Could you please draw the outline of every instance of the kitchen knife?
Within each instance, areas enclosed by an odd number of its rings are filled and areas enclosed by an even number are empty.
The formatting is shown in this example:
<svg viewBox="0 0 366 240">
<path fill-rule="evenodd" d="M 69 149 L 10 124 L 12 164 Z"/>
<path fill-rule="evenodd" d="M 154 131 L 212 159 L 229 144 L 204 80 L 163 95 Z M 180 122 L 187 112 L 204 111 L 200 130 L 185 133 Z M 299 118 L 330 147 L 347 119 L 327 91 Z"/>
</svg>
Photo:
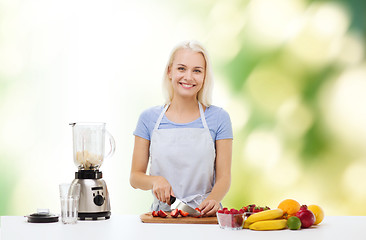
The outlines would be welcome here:
<svg viewBox="0 0 366 240">
<path fill-rule="evenodd" d="M 181 202 L 177 205 L 176 209 L 181 210 L 185 212 L 189 213 L 189 215 L 193 217 L 197 217 L 201 215 L 201 211 L 200 213 L 199 211 L 194 209 L 188 205 L 183 202 Z"/>
</svg>

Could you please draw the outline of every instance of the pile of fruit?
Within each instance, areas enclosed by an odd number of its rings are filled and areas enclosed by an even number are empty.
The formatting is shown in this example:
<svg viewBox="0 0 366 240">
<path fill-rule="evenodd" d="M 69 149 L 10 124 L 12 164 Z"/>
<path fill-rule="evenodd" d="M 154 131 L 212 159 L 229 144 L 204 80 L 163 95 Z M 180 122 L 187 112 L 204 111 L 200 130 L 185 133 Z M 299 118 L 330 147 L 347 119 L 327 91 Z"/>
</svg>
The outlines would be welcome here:
<svg viewBox="0 0 366 240">
<path fill-rule="evenodd" d="M 244 216 L 249 216 L 244 222 L 243 228 L 254 230 L 279 230 L 287 228 L 293 230 L 297 230 L 301 228 L 308 228 L 312 226 L 321 223 L 324 218 L 324 212 L 320 206 L 314 205 L 301 205 L 296 201 L 292 199 L 286 199 L 281 202 L 276 209 L 272 209 L 272 210 L 268 207 L 258 207 L 254 204 L 246 206 L 239 210 L 236 210 Z M 225 212 L 225 209 L 217 211 L 219 212 Z"/>
<path fill-rule="evenodd" d="M 292 230 L 297 230 L 301 228 L 308 228 L 313 225 L 317 225 L 323 221 L 324 217 L 324 211 L 320 206 L 316 205 L 300 205 L 296 200 L 290 199 L 286 199 L 281 201 L 278 208 L 283 210 L 284 214 L 283 218 L 287 220 L 287 227 Z"/>
</svg>

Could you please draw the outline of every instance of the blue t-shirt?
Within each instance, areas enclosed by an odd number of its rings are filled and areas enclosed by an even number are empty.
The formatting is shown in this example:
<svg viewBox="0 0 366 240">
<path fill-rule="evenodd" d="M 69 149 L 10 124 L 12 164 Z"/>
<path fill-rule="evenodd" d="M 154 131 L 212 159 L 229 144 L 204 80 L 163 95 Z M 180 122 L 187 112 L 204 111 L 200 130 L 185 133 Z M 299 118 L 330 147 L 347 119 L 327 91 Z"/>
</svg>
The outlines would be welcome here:
<svg viewBox="0 0 366 240">
<path fill-rule="evenodd" d="M 224 139 L 233 139 L 233 135 L 231 122 L 229 114 L 223 109 L 216 106 L 212 105 L 207 107 L 204 112 L 207 124 L 211 134 L 213 141 Z M 137 136 L 141 137 L 150 141 L 153 130 L 158 119 L 164 107 L 165 106 L 155 106 L 144 111 L 140 116 L 138 121 L 137 126 L 133 134 Z M 169 120 L 164 114 L 159 126 L 158 129 L 185 128 L 204 128 L 200 117 L 192 122 L 188 123 L 176 123 Z"/>
</svg>

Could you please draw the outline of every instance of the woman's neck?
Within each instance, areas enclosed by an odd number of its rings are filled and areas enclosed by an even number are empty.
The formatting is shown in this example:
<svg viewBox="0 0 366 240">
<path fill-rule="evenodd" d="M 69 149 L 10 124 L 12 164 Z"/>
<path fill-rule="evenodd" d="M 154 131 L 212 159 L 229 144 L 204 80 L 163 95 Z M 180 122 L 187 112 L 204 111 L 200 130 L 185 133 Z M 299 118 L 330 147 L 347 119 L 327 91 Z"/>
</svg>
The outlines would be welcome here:
<svg viewBox="0 0 366 240">
<path fill-rule="evenodd" d="M 189 99 L 183 99 L 173 98 L 171 103 L 166 113 L 167 118 L 172 121 L 178 123 L 186 123 L 191 122 L 195 120 L 200 117 L 200 115 L 198 103 L 197 99 L 187 100 Z"/>
<path fill-rule="evenodd" d="M 169 109 L 174 109 L 174 111 L 182 113 L 186 112 L 190 112 L 195 111 L 198 109 L 198 100 L 196 99 L 189 99 L 177 98 L 173 98 L 170 105 Z"/>
</svg>

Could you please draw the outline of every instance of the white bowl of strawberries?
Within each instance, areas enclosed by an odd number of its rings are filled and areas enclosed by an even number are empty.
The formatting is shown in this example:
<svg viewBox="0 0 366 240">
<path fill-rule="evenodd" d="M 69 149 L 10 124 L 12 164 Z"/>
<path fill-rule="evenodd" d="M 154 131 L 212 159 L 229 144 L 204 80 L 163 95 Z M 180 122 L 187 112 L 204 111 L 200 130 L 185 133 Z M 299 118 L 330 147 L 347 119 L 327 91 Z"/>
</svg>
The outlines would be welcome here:
<svg viewBox="0 0 366 240">
<path fill-rule="evenodd" d="M 244 209 L 242 209 L 238 210 L 233 208 L 231 209 L 223 208 L 216 213 L 218 220 L 218 221 L 220 228 L 234 230 L 238 230 L 243 229 L 243 226 L 245 218 L 245 214 Z"/>
</svg>

